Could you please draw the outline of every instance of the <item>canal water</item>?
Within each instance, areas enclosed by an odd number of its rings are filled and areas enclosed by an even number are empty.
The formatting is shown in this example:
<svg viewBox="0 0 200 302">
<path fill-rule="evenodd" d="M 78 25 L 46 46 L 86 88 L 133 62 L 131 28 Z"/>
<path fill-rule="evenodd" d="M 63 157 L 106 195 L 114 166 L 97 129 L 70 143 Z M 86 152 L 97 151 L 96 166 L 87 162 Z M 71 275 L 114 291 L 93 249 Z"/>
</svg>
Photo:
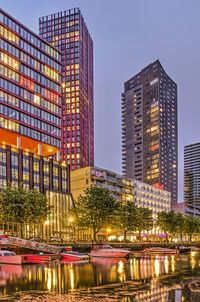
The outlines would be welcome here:
<svg viewBox="0 0 200 302">
<path fill-rule="evenodd" d="M 121 259 L 93 259 L 89 262 L 75 263 L 65 263 L 55 262 L 50 265 L 25 265 L 21 266 L 5 265 L 0 265 L 0 301 L 30 302 L 34 301 L 41 302 L 97 302 L 101 301 L 106 302 L 120 301 L 127 302 L 186 302 L 190 301 L 195 302 L 200 302 L 200 253 L 192 252 L 188 254 L 177 256 L 169 256 L 150 258 L 143 258 L 139 259 L 135 258 L 129 260 Z"/>
</svg>

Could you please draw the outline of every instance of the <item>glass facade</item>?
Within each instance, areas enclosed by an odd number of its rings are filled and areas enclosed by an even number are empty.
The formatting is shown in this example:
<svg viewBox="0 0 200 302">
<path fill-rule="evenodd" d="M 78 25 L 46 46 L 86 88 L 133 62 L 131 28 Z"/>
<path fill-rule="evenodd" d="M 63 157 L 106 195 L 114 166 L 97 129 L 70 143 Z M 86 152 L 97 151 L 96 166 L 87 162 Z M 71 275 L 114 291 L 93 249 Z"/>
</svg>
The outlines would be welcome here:
<svg viewBox="0 0 200 302">
<path fill-rule="evenodd" d="M 39 18 L 39 35 L 61 52 L 62 68 L 62 86 L 63 108 L 63 137 L 62 150 L 63 158 L 70 166 L 72 170 L 77 169 L 94 164 L 94 123 L 93 100 L 93 43 L 79 8 L 76 8 Z"/>
<path fill-rule="evenodd" d="M 20 149 L 16 149 L 6 145 L 1 144 L 0 147 L 0 190 L 6 187 L 9 182 L 15 185 L 17 185 L 22 182 L 25 188 L 31 189 L 35 188 L 44 194 L 48 190 L 54 190 L 58 192 L 70 193 L 69 174 L 69 170 L 67 164 L 56 161 L 51 158 L 46 158 L 30 152 L 24 151 Z"/>
<path fill-rule="evenodd" d="M 186 207 L 186 213 L 194 216 L 199 218 L 200 216 L 200 143 L 198 143 L 194 144 L 188 145 L 184 147 L 184 200 Z"/>
<path fill-rule="evenodd" d="M 30 138 L 32 142 L 30 152 L 40 143 L 45 147 L 41 149 L 43 155 L 49 155 L 54 153 L 61 148 L 61 113 L 62 109 L 61 94 L 61 56 L 60 52 L 46 42 L 37 35 L 31 31 L 0 9 L 0 130 L 1 134 L 0 137 L 4 137 L 0 142 L 4 141 L 9 144 L 17 144 L 13 142 L 13 136 L 9 132 L 16 133 L 21 137 L 23 150 L 29 148 L 30 142 L 24 138 Z"/>
</svg>

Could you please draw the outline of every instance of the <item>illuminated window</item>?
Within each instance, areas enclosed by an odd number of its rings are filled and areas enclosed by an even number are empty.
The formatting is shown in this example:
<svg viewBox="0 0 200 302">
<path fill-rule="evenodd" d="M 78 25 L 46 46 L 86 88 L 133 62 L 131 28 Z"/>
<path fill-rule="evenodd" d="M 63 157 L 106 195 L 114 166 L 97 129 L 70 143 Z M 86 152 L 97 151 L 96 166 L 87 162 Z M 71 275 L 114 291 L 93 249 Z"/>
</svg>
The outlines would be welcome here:
<svg viewBox="0 0 200 302">
<path fill-rule="evenodd" d="M 28 79 L 21 75 L 20 78 L 20 84 L 25 87 L 30 89 L 34 90 L 34 82 L 32 80 Z"/>
</svg>

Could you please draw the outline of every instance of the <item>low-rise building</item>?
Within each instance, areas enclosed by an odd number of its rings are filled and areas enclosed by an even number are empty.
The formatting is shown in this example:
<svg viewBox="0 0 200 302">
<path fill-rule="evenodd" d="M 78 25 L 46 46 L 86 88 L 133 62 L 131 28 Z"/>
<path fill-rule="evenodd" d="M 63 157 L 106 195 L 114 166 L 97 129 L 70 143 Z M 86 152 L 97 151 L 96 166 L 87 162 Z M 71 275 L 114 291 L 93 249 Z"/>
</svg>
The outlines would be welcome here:
<svg viewBox="0 0 200 302">
<path fill-rule="evenodd" d="M 151 209 L 153 214 L 153 218 L 156 219 L 158 213 L 162 211 L 171 211 L 171 193 L 148 184 L 132 179 L 119 175 L 117 173 L 104 169 L 96 167 L 88 167 L 71 172 L 71 191 L 74 198 L 76 201 L 80 194 L 84 194 L 85 189 L 95 185 L 107 188 L 111 191 L 116 200 L 120 202 L 132 201 L 138 206 L 142 206 Z"/>
<path fill-rule="evenodd" d="M 70 181 L 71 185 L 71 192 L 75 201 L 78 199 L 79 195 L 84 195 L 84 191 L 94 185 L 102 187 L 108 188 L 114 197 L 117 201 L 122 203 L 128 201 L 133 201 L 136 205 L 140 207 L 144 207 L 148 208 L 152 210 L 153 219 L 156 220 L 158 213 L 164 211 L 171 211 L 171 193 L 148 184 L 132 179 L 119 175 L 117 173 L 104 169 L 96 167 L 87 167 L 75 171 L 71 171 L 71 177 Z M 121 230 L 106 230 L 102 229 L 98 236 L 98 240 L 123 240 L 123 236 Z M 149 236 L 158 237 L 163 237 L 165 236 L 156 226 L 152 230 L 147 233 L 143 232 L 142 234 L 143 238 L 149 238 Z M 130 233 L 127 237 L 130 241 L 136 240 L 137 234 Z M 92 236 L 89 234 L 83 235 L 83 239 L 87 240 Z"/>
</svg>

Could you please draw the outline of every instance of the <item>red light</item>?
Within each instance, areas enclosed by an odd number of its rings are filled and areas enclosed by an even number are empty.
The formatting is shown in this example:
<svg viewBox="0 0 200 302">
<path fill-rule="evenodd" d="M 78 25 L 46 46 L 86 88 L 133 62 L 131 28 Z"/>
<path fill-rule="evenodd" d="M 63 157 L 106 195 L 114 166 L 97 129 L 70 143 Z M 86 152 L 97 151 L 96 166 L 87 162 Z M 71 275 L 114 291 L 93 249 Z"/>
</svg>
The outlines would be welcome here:
<svg viewBox="0 0 200 302">
<path fill-rule="evenodd" d="M 154 183 L 153 186 L 163 190 L 164 188 L 164 186 L 160 184 L 157 182 L 158 183 Z"/>
</svg>

